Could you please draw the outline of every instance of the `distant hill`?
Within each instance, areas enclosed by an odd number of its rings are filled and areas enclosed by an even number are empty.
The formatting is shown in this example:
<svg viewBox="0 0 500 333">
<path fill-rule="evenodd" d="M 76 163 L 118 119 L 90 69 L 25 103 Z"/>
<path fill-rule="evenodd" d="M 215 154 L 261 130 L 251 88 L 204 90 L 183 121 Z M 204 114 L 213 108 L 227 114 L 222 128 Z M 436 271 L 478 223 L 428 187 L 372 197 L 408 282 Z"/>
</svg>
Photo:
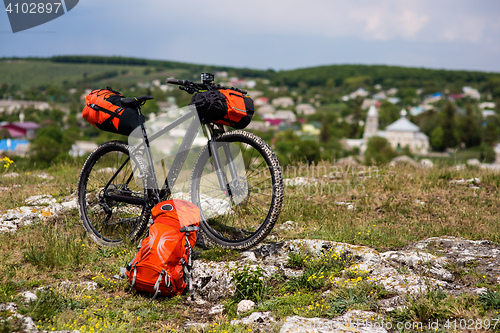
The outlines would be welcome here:
<svg viewBox="0 0 500 333">
<path fill-rule="evenodd" d="M 225 71 L 234 76 L 243 77 L 269 77 L 270 72 L 250 69 L 193 64 L 179 62 L 120 57 L 86 56 L 55 56 L 51 58 L 6 58 L 0 59 L 0 84 L 5 83 L 11 85 L 16 85 L 20 88 L 24 89 L 35 86 L 46 86 L 50 85 L 70 87 L 79 87 L 86 86 L 90 87 L 117 82 L 129 84 L 156 79 L 164 80 L 168 75 L 188 79 L 198 79 L 201 72 L 210 72 Z"/>
<path fill-rule="evenodd" d="M 478 88 L 482 92 L 490 93 L 500 98 L 500 73 L 492 73 L 473 71 L 442 70 L 378 65 L 334 65 L 281 71 L 249 69 L 186 63 L 180 62 L 123 57 L 85 56 L 71 55 L 73 56 L 56 56 L 49 58 L 0 58 L 0 84 L 15 85 L 22 89 L 52 85 L 64 87 L 94 87 L 115 82 L 126 85 L 158 79 L 162 80 L 169 76 L 191 79 L 198 79 L 201 72 L 214 72 L 225 71 L 231 76 L 246 78 L 262 78 L 269 79 L 273 85 L 285 85 L 291 87 L 316 87 L 354 89 L 361 87 L 370 88 L 379 83 L 384 88 L 394 87 L 401 88 L 423 88 L 427 91 L 440 91 L 446 88 L 452 92 L 459 92 L 463 86 L 468 85 Z"/>
<path fill-rule="evenodd" d="M 482 90 L 491 84 L 500 86 L 500 73 L 491 73 L 472 71 L 440 70 L 432 69 L 390 66 L 374 65 L 332 65 L 276 72 L 273 78 L 273 82 L 277 84 L 283 84 L 291 87 L 295 87 L 302 83 L 308 86 L 329 86 L 334 87 L 350 85 L 353 87 L 368 86 L 379 84 L 386 88 L 393 86 L 400 88 L 410 87 L 417 88 L 434 88 L 438 90 L 445 88 L 460 88 L 465 85 L 472 85 Z"/>
</svg>

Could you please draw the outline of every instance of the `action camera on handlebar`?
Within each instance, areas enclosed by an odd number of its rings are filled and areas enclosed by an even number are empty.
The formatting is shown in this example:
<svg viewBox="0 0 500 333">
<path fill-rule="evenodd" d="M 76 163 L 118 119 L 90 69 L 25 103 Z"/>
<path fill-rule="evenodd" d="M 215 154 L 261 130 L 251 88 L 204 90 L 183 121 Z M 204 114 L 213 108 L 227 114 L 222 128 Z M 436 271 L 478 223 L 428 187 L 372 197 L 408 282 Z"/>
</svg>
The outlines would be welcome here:
<svg viewBox="0 0 500 333">
<path fill-rule="evenodd" d="M 202 73 L 201 75 L 201 79 L 202 83 L 206 84 L 210 84 L 213 83 L 214 79 L 214 75 L 210 73 Z"/>
</svg>

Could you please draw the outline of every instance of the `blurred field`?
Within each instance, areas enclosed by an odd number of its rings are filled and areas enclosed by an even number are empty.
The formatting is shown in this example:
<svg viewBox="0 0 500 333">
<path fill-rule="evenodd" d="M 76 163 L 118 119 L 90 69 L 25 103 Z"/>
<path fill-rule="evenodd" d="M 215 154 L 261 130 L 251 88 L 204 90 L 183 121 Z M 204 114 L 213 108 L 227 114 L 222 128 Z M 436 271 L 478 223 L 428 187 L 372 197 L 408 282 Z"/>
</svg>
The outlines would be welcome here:
<svg viewBox="0 0 500 333">
<path fill-rule="evenodd" d="M 0 62 L 0 84 L 5 83 L 11 85 L 15 84 L 21 89 L 25 89 L 38 86 L 64 86 L 70 84 L 76 84 L 84 82 L 90 82 L 94 86 L 100 86 L 114 82 L 120 82 L 120 84 L 135 84 L 140 81 L 150 82 L 152 80 L 157 79 L 164 80 L 166 77 L 179 75 L 184 72 L 182 70 L 162 71 L 156 71 L 154 67 L 144 66 L 111 65 L 107 64 L 84 64 L 56 63 L 44 60 L 35 61 L 31 60 L 4 60 Z"/>
</svg>

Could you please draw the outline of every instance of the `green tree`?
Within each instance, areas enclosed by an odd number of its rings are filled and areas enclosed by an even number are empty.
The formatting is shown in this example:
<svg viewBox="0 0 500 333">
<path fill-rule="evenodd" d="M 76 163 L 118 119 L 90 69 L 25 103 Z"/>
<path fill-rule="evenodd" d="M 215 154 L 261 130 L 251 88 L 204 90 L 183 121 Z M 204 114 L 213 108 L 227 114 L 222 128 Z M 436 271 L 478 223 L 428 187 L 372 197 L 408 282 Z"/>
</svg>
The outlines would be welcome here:
<svg viewBox="0 0 500 333">
<path fill-rule="evenodd" d="M 373 137 L 368 140 L 366 149 L 364 154 L 365 160 L 365 164 L 370 165 L 374 162 L 377 164 L 381 164 L 386 163 L 393 159 L 396 155 L 389 142 L 385 138 L 379 137 Z"/>
<path fill-rule="evenodd" d="M 446 148 L 452 148 L 456 147 L 458 143 L 457 132 L 457 126 L 455 116 L 456 110 L 455 105 L 450 102 L 447 102 L 443 110 L 442 120 L 441 124 L 443 132 L 442 143 Z"/>
<path fill-rule="evenodd" d="M 431 132 L 430 139 L 430 144 L 433 150 L 439 151 L 443 151 L 446 147 L 444 144 L 443 140 L 444 134 L 443 128 L 440 126 L 438 126 L 434 128 L 435 129 Z"/>
<path fill-rule="evenodd" d="M 497 142 L 499 137 L 500 131 L 500 125 L 497 117 L 491 116 L 484 121 L 483 126 L 483 141 L 486 145 L 491 146 L 496 142 Z"/>
<path fill-rule="evenodd" d="M 381 105 L 378 112 L 379 116 L 378 118 L 379 122 L 379 128 L 384 128 L 392 123 L 398 119 L 399 119 L 400 115 L 400 111 L 398 107 L 394 104 L 391 103 L 387 101 L 384 101 Z"/>
<path fill-rule="evenodd" d="M 418 97 L 415 89 L 410 87 L 406 87 L 408 88 L 403 88 L 399 89 L 397 95 L 401 100 L 402 105 L 415 105 L 417 98 Z"/>
<path fill-rule="evenodd" d="M 433 110 L 429 110 L 420 114 L 412 119 L 413 122 L 418 125 L 422 132 L 429 136 L 430 137 L 432 132 L 436 127 L 440 125 L 440 118 L 437 112 Z"/>
<path fill-rule="evenodd" d="M 347 107 L 348 113 L 353 116 L 350 123 L 350 127 L 348 135 L 349 138 L 360 138 L 363 132 L 363 128 L 359 124 L 360 121 L 364 119 L 361 108 L 362 101 L 361 97 L 347 101 Z"/>
<path fill-rule="evenodd" d="M 461 142 L 463 142 L 467 148 L 477 146 L 481 144 L 481 114 L 478 115 L 475 111 L 473 107 L 469 104 L 466 108 L 466 115 L 461 120 L 460 132 Z"/>
<path fill-rule="evenodd" d="M 45 167 L 49 165 L 60 156 L 66 155 L 70 148 L 72 143 L 69 139 L 69 134 L 65 135 L 58 126 L 51 126 L 39 130 L 34 140 L 32 141 L 30 151 L 30 159 L 32 163 L 36 163 L 40 167 Z"/>
<path fill-rule="evenodd" d="M 311 163 L 320 161 L 321 157 L 321 151 L 318 142 L 311 140 L 303 140 L 292 131 L 294 130 L 287 130 L 279 133 L 276 137 L 276 142 L 275 151 L 280 162 L 284 165 L 301 161 L 302 163 L 307 161 Z"/>
</svg>

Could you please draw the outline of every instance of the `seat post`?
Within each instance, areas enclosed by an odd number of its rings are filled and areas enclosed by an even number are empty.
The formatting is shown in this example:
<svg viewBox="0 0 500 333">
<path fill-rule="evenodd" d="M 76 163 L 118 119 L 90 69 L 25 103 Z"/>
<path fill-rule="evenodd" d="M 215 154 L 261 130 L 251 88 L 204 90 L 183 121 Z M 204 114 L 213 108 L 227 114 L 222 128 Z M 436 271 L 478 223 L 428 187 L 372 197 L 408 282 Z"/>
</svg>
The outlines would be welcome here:
<svg viewBox="0 0 500 333">
<path fill-rule="evenodd" d="M 157 185 L 158 183 L 155 171 L 152 157 L 150 149 L 150 145 L 146 129 L 145 122 L 140 124 L 142 132 L 143 140 L 146 147 L 146 156 L 149 169 L 150 176 L 152 179 L 152 188 L 155 198 L 155 204 L 160 202 L 159 190 Z M 138 116 L 142 116 L 141 105 L 136 106 L 136 111 L 138 112 Z"/>
</svg>

